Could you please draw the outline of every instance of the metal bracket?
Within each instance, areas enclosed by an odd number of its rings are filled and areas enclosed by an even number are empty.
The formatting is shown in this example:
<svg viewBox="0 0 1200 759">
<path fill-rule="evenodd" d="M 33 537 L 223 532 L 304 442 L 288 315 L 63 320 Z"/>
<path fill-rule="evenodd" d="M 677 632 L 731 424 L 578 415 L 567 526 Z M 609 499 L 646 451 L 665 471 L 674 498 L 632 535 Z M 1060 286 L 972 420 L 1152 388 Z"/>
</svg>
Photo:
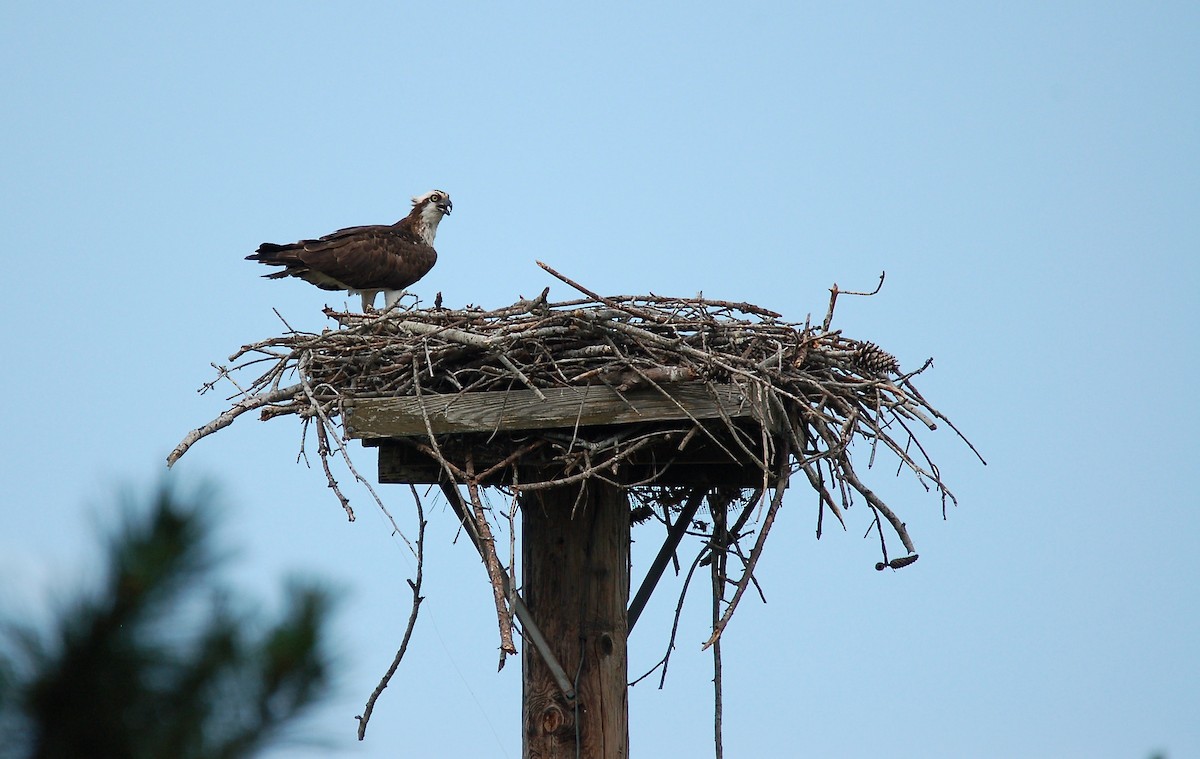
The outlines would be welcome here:
<svg viewBox="0 0 1200 759">
<path fill-rule="evenodd" d="M 503 591 L 506 597 L 512 599 L 512 611 L 520 623 L 524 637 L 532 643 L 550 671 L 568 703 L 574 704 L 577 694 L 572 682 L 568 677 L 564 669 L 554 656 L 547 641 L 534 621 L 531 614 L 518 593 L 512 589 L 507 575 L 503 575 Z M 483 554 L 479 538 L 474 527 L 474 522 L 470 519 L 462 495 L 454 484 L 443 481 L 439 483 L 442 491 L 454 512 L 466 529 L 466 533 L 482 559 Z"/>
</svg>

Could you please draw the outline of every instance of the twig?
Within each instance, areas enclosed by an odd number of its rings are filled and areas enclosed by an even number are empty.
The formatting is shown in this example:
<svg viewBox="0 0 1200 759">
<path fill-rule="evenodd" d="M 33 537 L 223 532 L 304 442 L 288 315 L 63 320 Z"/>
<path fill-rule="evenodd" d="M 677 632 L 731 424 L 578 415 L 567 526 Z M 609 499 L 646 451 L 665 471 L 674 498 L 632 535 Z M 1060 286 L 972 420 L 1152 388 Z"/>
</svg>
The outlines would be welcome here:
<svg viewBox="0 0 1200 759">
<path fill-rule="evenodd" d="M 415 626 L 420 606 L 424 598 L 421 594 L 423 580 L 424 538 L 426 523 L 421 500 L 414 486 L 409 485 L 416 505 L 418 520 L 418 530 L 415 549 L 417 566 L 415 580 L 407 580 L 412 593 L 411 610 L 399 648 L 390 666 L 368 699 L 362 715 L 356 717 L 358 724 L 357 736 L 360 741 L 364 739 L 368 722 L 373 712 L 377 700 L 389 683 L 405 654 Z"/>
<path fill-rule="evenodd" d="M 682 610 L 691 580 L 701 560 L 708 552 L 707 546 L 698 552 L 688 569 L 677 602 L 666 652 L 660 662 L 630 684 L 635 685 L 661 667 L 662 671 L 660 676 L 659 689 L 664 687 L 671 654 L 674 649 Z"/>
<path fill-rule="evenodd" d="M 492 586 L 499 626 L 501 643 L 498 670 L 503 668 L 507 655 L 518 653 L 512 637 L 512 615 L 507 603 L 506 576 L 500 564 L 495 547 L 495 541 L 486 518 L 478 486 L 474 476 L 474 463 L 472 455 L 467 453 L 467 486 L 474 515 L 480 549 Z"/>
<path fill-rule="evenodd" d="M 195 442 L 230 425 L 239 416 L 245 412 L 287 399 L 294 398 L 301 390 L 301 386 L 297 384 L 261 395 L 249 397 L 236 403 L 229 409 L 208 423 L 188 433 L 167 457 L 167 464 L 169 468 L 184 455 Z"/>
<path fill-rule="evenodd" d="M 725 611 L 713 629 L 712 635 L 701 647 L 704 651 L 717 642 L 732 616 L 749 582 L 749 578 L 753 576 L 753 570 L 762 554 L 766 539 L 775 518 L 776 513 L 782 504 L 784 489 L 778 484 L 761 527 L 754 546 L 751 551 L 742 579 L 738 584 L 733 597 L 727 606 Z"/>
<path fill-rule="evenodd" d="M 839 289 L 836 283 L 830 288 L 831 296 L 826 317 L 823 323 L 824 331 L 828 331 L 831 323 L 837 297 L 840 294 L 867 296 L 872 296 L 876 294 L 881 290 L 886 274 L 887 273 L 882 271 L 876 289 L 870 292 L 866 292 L 844 291 Z"/>
</svg>

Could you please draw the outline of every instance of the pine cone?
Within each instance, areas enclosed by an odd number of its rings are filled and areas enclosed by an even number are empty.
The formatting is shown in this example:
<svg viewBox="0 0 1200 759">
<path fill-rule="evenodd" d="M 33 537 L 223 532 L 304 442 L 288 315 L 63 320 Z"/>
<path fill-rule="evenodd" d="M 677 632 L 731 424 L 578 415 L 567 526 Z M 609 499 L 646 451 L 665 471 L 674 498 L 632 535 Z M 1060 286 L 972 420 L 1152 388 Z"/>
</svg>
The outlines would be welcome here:
<svg viewBox="0 0 1200 759">
<path fill-rule="evenodd" d="M 860 345 L 854 362 L 866 373 L 878 376 L 884 376 L 890 373 L 899 373 L 899 362 L 895 357 L 872 342 L 865 342 Z"/>
</svg>

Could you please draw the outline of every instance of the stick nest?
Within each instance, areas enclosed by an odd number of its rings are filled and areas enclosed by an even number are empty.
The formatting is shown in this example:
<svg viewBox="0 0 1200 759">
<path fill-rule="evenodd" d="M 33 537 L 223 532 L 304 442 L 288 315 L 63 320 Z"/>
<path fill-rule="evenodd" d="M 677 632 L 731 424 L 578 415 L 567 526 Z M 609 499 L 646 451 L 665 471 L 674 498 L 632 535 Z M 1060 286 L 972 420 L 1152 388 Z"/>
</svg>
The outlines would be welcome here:
<svg viewBox="0 0 1200 759">
<path fill-rule="evenodd" d="M 849 453 L 855 439 L 869 446 L 869 465 L 882 445 L 946 504 L 957 502 L 915 434 L 951 423 L 918 392 L 911 379 L 931 365 L 931 360 L 905 374 L 894 356 L 873 343 L 849 338 L 830 328 L 838 292 L 835 286 L 822 324 L 785 322 L 780 314 L 746 303 L 653 295 L 602 297 L 544 266 L 586 297 L 549 303 L 548 288 L 537 298 L 495 310 L 440 308 L 396 310 L 380 315 L 325 312 L 338 326 L 316 334 L 293 331 L 241 347 L 202 392 L 226 380 L 238 389 L 227 412 L 187 435 L 167 459 L 171 465 L 196 441 L 226 426 L 243 413 L 258 409 L 263 420 L 295 414 L 307 430 L 315 422 L 318 453 L 330 484 L 353 520 L 349 502 L 333 477 L 328 459 L 339 453 L 359 481 L 371 488 L 352 466 L 340 420 L 345 403 L 352 399 L 563 387 L 602 383 L 619 392 L 650 387 L 668 397 L 682 383 L 737 386 L 763 401 L 761 424 L 771 435 L 752 434 L 725 418 L 726 435 L 717 438 L 710 425 L 692 418 L 664 426 L 627 425 L 625 431 L 592 433 L 587 428 L 527 431 L 511 441 L 503 466 L 516 466 L 524 454 L 559 463 L 562 474 L 547 482 L 508 485 L 515 491 L 563 485 L 594 478 L 607 479 L 638 450 L 666 441 L 679 449 L 701 433 L 735 456 L 752 455 L 763 474 L 763 485 L 746 504 L 768 496 L 775 509 L 792 475 L 802 474 L 818 496 L 818 538 L 826 510 L 844 526 L 844 512 L 858 496 L 872 509 L 884 557 L 878 567 L 910 564 L 916 553 L 903 521 L 861 480 Z M 483 472 L 446 435 L 429 435 L 426 440 L 410 441 L 438 463 L 451 483 L 478 485 L 500 465 Z M 652 476 L 631 489 L 644 517 L 685 500 L 678 488 L 657 487 Z M 890 560 L 880 519 L 887 522 L 910 556 Z M 248 383 L 239 379 L 265 367 L 264 371 Z"/>
<path fill-rule="evenodd" d="M 425 433 L 393 441 L 435 464 L 441 490 L 485 564 L 493 590 L 501 641 L 501 659 L 516 651 L 512 635 L 515 616 L 527 632 L 536 632 L 516 590 L 514 542 L 518 495 L 532 490 L 602 481 L 621 486 L 632 496 L 634 521 L 656 518 L 666 526 L 667 538 L 628 611 L 631 629 L 684 534 L 700 535 L 702 544 L 686 575 L 666 656 L 657 666 L 665 674 L 687 588 L 698 566 L 709 566 L 713 575 L 714 611 L 712 633 L 704 647 L 715 646 L 747 588 L 757 585 L 754 570 L 789 483 L 801 474 L 816 495 L 818 539 L 828 512 L 845 528 L 845 512 L 857 500 L 867 503 L 883 556 L 876 569 L 908 566 L 918 557 L 903 520 L 861 480 L 851 457 L 852 443 L 866 449 L 868 468 L 882 447 L 945 505 L 956 502 L 917 434 L 953 424 L 920 394 L 911 380 L 932 362 L 905 373 L 895 357 L 872 342 L 851 339 L 830 327 L 840 290 L 834 285 L 825 319 L 820 324 L 787 322 L 777 313 L 746 303 L 649 295 L 604 297 L 541 265 L 585 297 L 550 303 L 548 293 L 495 310 L 442 308 L 440 294 L 434 308 L 395 309 L 379 314 L 326 313 L 337 325 L 318 334 L 293 331 L 241 347 L 201 391 L 227 383 L 236 389 L 225 412 L 186 435 L 167 459 L 172 465 L 197 441 L 224 428 L 244 413 L 257 410 L 262 420 L 294 415 L 302 421 L 301 456 L 313 431 L 320 466 L 351 521 L 355 514 L 330 465 L 339 459 L 404 536 L 370 482 L 358 473 L 347 446 L 346 411 L 351 403 L 370 398 L 456 397 L 476 393 L 518 390 L 543 396 L 553 389 L 605 385 L 626 402 L 634 391 L 674 401 L 681 412 L 658 422 L 434 434 L 427 411 L 422 411 Z M 735 484 L 712 476 L 682 485 L 663 479 L 658 457 L 704 444 L 736 461 L 736 473 L 752 472 Z M 748 416 L 696 419 L 677 399 L 702 387 L 715 398 L 730 388 L 753 402 Z M 509 535 L 508 570 L 499 561 L 491 523 L 507 518 Z M 413 487 L 421 529 L 417 537 L 418 577 L 405 645 L 417 614 L 424 526 L 420 498 Z M 494 485 L 511 500 L 508 509 L 492 509 L 482 485 Z M 889 558 L 887 534 L 900 538 L 906 554 Z M 640 458 L 644 478 L 630 483 L 628 472 Z M 368 704 L 367 715 L 395 667 L 395 663 Z M 562 673 L 560 686 L 570 693 L 570 680 Z M 695 518 L 706 500 L 708 519 Z"/>
</svg>

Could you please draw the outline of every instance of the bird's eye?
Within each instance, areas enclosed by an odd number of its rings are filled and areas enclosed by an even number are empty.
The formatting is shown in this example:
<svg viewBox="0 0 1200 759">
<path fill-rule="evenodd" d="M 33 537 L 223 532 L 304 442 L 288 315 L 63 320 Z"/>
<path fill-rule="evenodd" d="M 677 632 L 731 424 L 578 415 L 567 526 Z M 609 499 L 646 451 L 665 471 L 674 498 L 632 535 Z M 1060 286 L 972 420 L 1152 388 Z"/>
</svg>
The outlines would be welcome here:
<svg viewBox="0 0 1200 759">
<path fill-rule="evenodd" d="M 440 202 L 442 198 L 440 194 L 434 193 L 430 196 L 430 200 L 435 203 Z"/>
</svg>

